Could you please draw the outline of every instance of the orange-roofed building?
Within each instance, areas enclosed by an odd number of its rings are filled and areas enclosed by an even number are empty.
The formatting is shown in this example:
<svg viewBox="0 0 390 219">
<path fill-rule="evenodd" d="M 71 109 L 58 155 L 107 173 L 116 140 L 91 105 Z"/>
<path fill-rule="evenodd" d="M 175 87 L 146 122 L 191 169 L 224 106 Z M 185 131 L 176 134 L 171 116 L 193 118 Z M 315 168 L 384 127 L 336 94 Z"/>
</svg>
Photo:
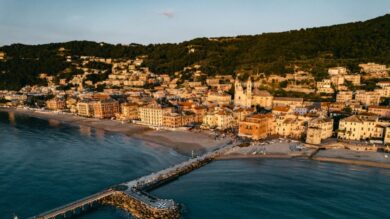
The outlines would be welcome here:
<svg viewBox="0 0 390 219">
<path fill-rule="evenodd" d="M 245 119 L 245 121 L 239 122 L 239 131 L 238 135 L 242 137 L 246 137 L 255 140 L 263 139 L 272 134 L 273 126 L 273 120 L 274 118 L 272 114 L 255 114 L 257 115 L 250 116 Z"/>
</svg>

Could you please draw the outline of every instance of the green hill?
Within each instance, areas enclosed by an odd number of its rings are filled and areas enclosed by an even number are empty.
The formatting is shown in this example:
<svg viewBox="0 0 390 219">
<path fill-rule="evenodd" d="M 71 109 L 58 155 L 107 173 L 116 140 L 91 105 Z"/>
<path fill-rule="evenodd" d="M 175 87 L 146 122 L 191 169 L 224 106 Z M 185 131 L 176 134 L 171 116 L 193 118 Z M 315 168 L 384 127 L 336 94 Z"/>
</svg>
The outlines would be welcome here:
<svg viewBox="0 0 390 219">
<path fill-rule="evenodd" d="M 390 15 L 385 15 L 374 19 L 363 22 L 358 22 L 324 27 L 303 29 L 277 33 L 267 33 L 258 35 L 217 38 L 200 38 L 176 44 L 155 44 L 146 46 L 137 44 L 125 45 L 115 45 L 85 41 L 74 41 L 63 43 L 56 43 L 41 45 L 27 45 L 17 44 L 1 47 L 0 51 L 6 52 L 9 59 L 5 62 L 0 62 L 0 89 L 17 89 L 28 84 L 42 83 L 36 77 L 40 72 L 44 72 L 55 75 L 59 73 L 69 66 L 62 57 L 57 55 L 57 50 L 62 47 L 66 48 L 69 55 L 85 55 L 118 58 L 133 58 L 139 55 L 148 55 L 144 64 L 156 73 L 166 73 L 170 74 L 192 64 L 201 64 L 204 71 L 209 74 L 233 74 L 238 71 L 250 73 L 260 72 L 282 74 L 293 71 L 294 65 L 302 69 L 311 71 L 318 80 L 326 76 L 326 68 L 331 66 L 344 65 L 348 67 L 353 71 L 358 71 L 357 64 L 363 62 L 371 61 L 390 65 Z"/>
</svg>

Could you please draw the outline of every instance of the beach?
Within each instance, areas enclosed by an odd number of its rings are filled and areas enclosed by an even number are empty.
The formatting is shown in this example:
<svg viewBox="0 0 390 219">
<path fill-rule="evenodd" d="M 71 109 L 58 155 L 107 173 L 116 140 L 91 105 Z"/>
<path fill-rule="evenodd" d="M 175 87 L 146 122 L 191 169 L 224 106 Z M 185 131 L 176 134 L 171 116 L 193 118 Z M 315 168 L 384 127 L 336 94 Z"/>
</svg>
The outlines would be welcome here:
<svg viewBox="0 0 390 219">
<path fill-rule="evenodd" d="M 246 147 L 236 147 L 231 150 L 219 159 L 232 159 L 253 158 L 283 158 L 304 157 L 308 157 L 317 149 L 304 147 L 301 142 L 296 141 L 287 139 L 281 139 L 275 139 L 267 141 L 260 141 L 262 142 L 253 143 Z"/>
<path fill-rule="evenodd" d="M 0 112 L 5 112 L 33 117 L 48 120 L 52 122 L 55 121 L 77 126 L 85 126 L 112 132 L 122 133 L 130 137 L 144 141 L 153 144 L 157 144 L 168 147 L 185 156 L 200 155 L 206 152 L 210 151 L 228 144 L 231 142 L 231 138 L 215 138 L 212 133 L 205 131 L 179 131 L 157 130 L 151 129 L 145 126 L 129 123 L 122 123 L 121 121 L 113 120 L 104 120 L 93 118 L 88 118 L 66 113 L 59 113 L 51 111 L 35 111 L 27 109 L 4 108 L 0 108 Z"/>
<path fill-rule="evenodd" d="M 360 165 L 366 166 L 386 168 L 390 169 L 390 154 L 383 153 L 379 152 L 370 152 L 372 151 L 361 152 L 344 149 L 329 149 L 327 150 L 321 150 L 314 156 L 311 158 L 314 160 L 326 162 L 331 162 L 347 164 Z"/>
</svg>

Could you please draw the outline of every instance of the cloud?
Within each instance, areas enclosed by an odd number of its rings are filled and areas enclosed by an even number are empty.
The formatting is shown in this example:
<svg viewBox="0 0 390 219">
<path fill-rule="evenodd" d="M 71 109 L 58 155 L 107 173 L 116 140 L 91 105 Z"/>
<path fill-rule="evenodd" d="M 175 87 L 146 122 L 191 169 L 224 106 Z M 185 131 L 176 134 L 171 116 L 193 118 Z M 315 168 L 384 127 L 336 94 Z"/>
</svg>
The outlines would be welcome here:
<svg viewBox="0 0 390 219">
<path fill-rule="evenodd" d="M 176 14 L 172 11 L 165 11 L 160 14 L 168 18 L 173 18 L 175 15 Z"/>
</svg>

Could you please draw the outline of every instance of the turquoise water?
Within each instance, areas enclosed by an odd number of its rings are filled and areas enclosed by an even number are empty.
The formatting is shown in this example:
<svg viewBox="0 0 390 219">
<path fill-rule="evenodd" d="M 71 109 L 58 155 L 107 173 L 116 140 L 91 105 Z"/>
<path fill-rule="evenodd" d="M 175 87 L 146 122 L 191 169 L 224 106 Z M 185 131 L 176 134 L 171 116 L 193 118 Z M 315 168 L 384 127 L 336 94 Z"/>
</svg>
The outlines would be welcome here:
<svg viewBox="0 0 390 219">
<path fill-rule="evenodd" d="M 97 192 L 113 185 L 133 179 L 182 161 L 186 158 L 167 148 L 154 145 L 148 145 L 120 134 L 109 133 L 102 130 L 97 130 L 86 127 L 63 125 L 54 120 L 50 121 L 0 112 L 0 219 L 12 218 L 14 212 L 21 218 L 26 218 Z M 81 218 L 127 218 L 122 212 L 108 208 L 85 215 Z"/>
<path fill-rule="evenodd" d="M 161 197 L 173 198 L 184 205 L 184 218 L 219 218 L 223 219 L 238 218 L 317 218 L 390 218 L 390 170 L 324 163 L 309 160 L 263 159 L 250 159 L 248 160 L 224 160 L 214 162 L 203 168 L 192 172 L 176 181 L 158 189 L 152 193 Z"/>
<path fill-rule="evenodd" d="M 239 160 L 216 161 L 152 192 L 164 198 L 172 198 L 183 204 L 183 218 L 371 218 L 390 218 L 390 170 L 327 163 L 305 160 L 260 160 Z M 14 212 L 21 218 L 25 218 L 96 192 L 113 185 L 124 182 L 182 161 L 186 158 L 167 148 L 148 144 L 125 136 L 84 127 L 64 125 L 53 120 L 49 121 L 0 112 L 0 219 L 12 218 Z M 100 219 L 107 218 L 122 219 L 131 217 L 123 212 L 112 208 L 102 208 L 79 217 L 85 219 Z"/>
</svg>

